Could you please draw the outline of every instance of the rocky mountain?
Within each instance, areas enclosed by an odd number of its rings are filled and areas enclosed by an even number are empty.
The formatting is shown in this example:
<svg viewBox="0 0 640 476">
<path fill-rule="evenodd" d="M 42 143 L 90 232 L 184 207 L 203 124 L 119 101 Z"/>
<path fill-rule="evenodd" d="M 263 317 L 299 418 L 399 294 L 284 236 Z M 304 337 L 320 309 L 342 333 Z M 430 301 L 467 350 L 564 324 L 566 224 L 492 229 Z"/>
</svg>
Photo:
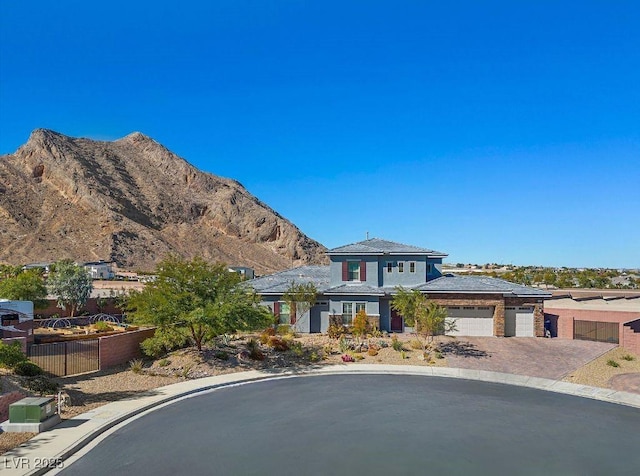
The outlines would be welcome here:
<svg viewBox="0 0 640 476">
<path fill-rule="evenodd" d="M 114 260 L 122 267 L 141 270 L 152 270 L 157 262 L 171 252 L 189 258 L 200 256 L 210 261 L 221 261 L 231 265 L 248 266 L 263 274 L 293 266 L 326 262 L 324 246 L 306 236 L 293 224 L 253 196 L 239 182 L 202 172 L 149 137 L 137 132 L 112 142 L 73 138 L 45 129 L 33 131 L 28 141 L 13 154 L 0 156 L 0 261 L 12 264 L 68 258 L 80 261 Z"/>
</svg>

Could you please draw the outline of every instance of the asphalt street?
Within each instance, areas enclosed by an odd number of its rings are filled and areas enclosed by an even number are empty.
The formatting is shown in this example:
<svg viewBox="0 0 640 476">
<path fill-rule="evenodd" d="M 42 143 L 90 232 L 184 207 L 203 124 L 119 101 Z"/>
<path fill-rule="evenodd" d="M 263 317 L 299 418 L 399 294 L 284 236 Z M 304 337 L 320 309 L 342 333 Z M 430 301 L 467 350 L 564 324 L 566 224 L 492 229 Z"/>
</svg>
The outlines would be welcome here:
<svg viewBox="0 0 640 476">
<path fill-rule="evenodd" d="M 272 380 L 226 388 L 178 402 L 133 421 L 109 436 L 80 459 L 62 471 L 63 475 L 254 475 L 400 475 L 404 474 L 507 475 L 573 474 L 586 475 L 637 475 L 640 467 L 640 409 L 534 389 L 484 382 L 434 377 L 388 375 L 333 375 Z"/>
</svg>

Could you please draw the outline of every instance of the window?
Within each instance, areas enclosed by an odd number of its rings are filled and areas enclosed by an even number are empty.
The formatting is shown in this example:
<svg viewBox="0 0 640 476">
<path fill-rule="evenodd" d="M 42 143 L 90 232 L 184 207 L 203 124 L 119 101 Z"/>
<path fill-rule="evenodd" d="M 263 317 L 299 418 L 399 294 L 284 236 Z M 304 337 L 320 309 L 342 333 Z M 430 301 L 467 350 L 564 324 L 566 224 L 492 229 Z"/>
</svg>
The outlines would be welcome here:
<svg viewBox="0 0 640 476">
<path fill-rule="evenodd" d="M 358 312 L 362 310 L 366 310 L 366 303 L 360 302 L 362 303 L 343 302 L 342 307 L 342 317 L 343 325 L 349 326 L 353 324 L 353 319 Z"/>
<path fill-rule="evenodd" d="M 411 273 L 415 273 L 416 271 L 416 263 L 414 262 L 410 262 L 409 265 L 409 272 Z"/>
<path fill-rule="evenodd" d="M 342 304 L 343 309 L 342 313 L 342 317 L 343 325 L 351 325 L 353 314 L 353 303 L 346 303 L 346 302 Z"/>
<path fill-rule="evenodd" d="M 387 273 L 392 273 L 393 266 L 393 262 L 388 262 L 387 261 L 386 266 Z"/>
<path fill-rule="evenodd" d="M 404 262 L 398 262 L 398 271 L 399 273 L 403 273 L 404 271 Z"/>
<path fill-rule="evenodd" d="M 290 313 L 290 308 L 289 304 L 280 301 L 279 306 L 279 324 L 284 324 L 288 325 L 291 323 L 290 318 L 291 318 Z"/>
<path fill-rule="evenodd" d="M 463 309 L 468 310 L 473 310 L 476 308 L 472 306 L 464 306 Z"/>
<path fill-rule="evenodd" d="M 360 262 L 350 261 L 348 263 L 348 280 L 351 281 L 359 281 L 360 279 Z"/>
<path fill-rule="evenodd" d="M 428 263 L 427 266 L 427 274 L 433 274 L 433 265 L 432 263 Z"/>
</svg>

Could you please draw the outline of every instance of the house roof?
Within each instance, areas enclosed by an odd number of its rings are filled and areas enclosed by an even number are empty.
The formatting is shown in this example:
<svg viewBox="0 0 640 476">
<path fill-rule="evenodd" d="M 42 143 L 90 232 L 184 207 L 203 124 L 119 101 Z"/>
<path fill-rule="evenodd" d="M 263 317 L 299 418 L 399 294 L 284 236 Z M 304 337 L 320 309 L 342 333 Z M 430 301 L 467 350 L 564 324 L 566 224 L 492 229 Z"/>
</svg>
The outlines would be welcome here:
<svg viewBox="0 0 640 476">
<path fill-rule="evenodd" d="M 375 238 L 338 247 L 332 249 L 327 252 L 328 255 L 383 255 L 387 254 L 392 255 L 427 255 L 431 257 L 444 257 L 449 256 L 445 253 L 428 249 Z"/>
<path fill-rule="evenodd" d="M 467 276 L 445 275 L 414 288 L 426 292 L 434 292 L 451 293 L 455 292 L 468 293 L 476 292 L 481 293 L 492 293 L 513 294 L 517 296 L 533 296 L 543 298 L 552 296 L 549 291 L 534 288 L 521 285 L 500 279 L 483 276 Z"/>
<path fill-rule="evenodd" d="M 313 283 L 321 294 L 329 287 L 329 266 L 303 266 L 260 277 L 246 282 L 252 286 L 258 294 L 282 294 L 286 292 L 292 282 L 300 284 Z"/>
<path fill-rule="evenodd" d="M 341 285 L 332 287 L 325 290 L 322 294 L 329 295 L 368 295 L 385 296 L 385 288 L 363 285 L 365 284 L 360 284 L 354 285 L 349 284 L 345 285 Z"/>
</svg>

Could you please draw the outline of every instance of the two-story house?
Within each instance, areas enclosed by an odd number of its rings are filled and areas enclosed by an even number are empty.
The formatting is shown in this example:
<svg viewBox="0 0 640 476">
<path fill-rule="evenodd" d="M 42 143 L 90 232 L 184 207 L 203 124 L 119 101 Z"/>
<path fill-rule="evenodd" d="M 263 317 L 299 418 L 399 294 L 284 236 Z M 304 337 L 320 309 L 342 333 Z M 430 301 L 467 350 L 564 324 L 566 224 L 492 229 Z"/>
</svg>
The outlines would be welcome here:
<svg viewBox="0 0 640 476">
<path fill-rule="evenodd" d="M 476 336 L 544 336 L 543 299 L 549 296 L 548 292 L 494 278 L 467 276 L 441 275 L 442 260 L 448 254 L 437 251 L 374 238 L 328 250 L 330 266 L 305 266 L 258 278 L 249 282 L 262 297 L 263 301 L 284 324 L 294 324 L 300 332 L 325 332 L 329 324 L 329 316 L 339 316 L 344 324 L 349 325 L 358 311 L 364 309 L 369 317 L 377 318 L 380 329 L 392 332 L 404 332 L 404 318 L 392 309 L 391 302 L 398 286 L 408 289 L 416 289 L 427 294 L 430 299 L 447 308 L 449 317 L 457 322 L 455 335 Z M 296 318 L 281 297 L 292 283 L 314 283 L 318 291 L 317 303 L 296 322 L 291 322 Z"/>
</svg>

